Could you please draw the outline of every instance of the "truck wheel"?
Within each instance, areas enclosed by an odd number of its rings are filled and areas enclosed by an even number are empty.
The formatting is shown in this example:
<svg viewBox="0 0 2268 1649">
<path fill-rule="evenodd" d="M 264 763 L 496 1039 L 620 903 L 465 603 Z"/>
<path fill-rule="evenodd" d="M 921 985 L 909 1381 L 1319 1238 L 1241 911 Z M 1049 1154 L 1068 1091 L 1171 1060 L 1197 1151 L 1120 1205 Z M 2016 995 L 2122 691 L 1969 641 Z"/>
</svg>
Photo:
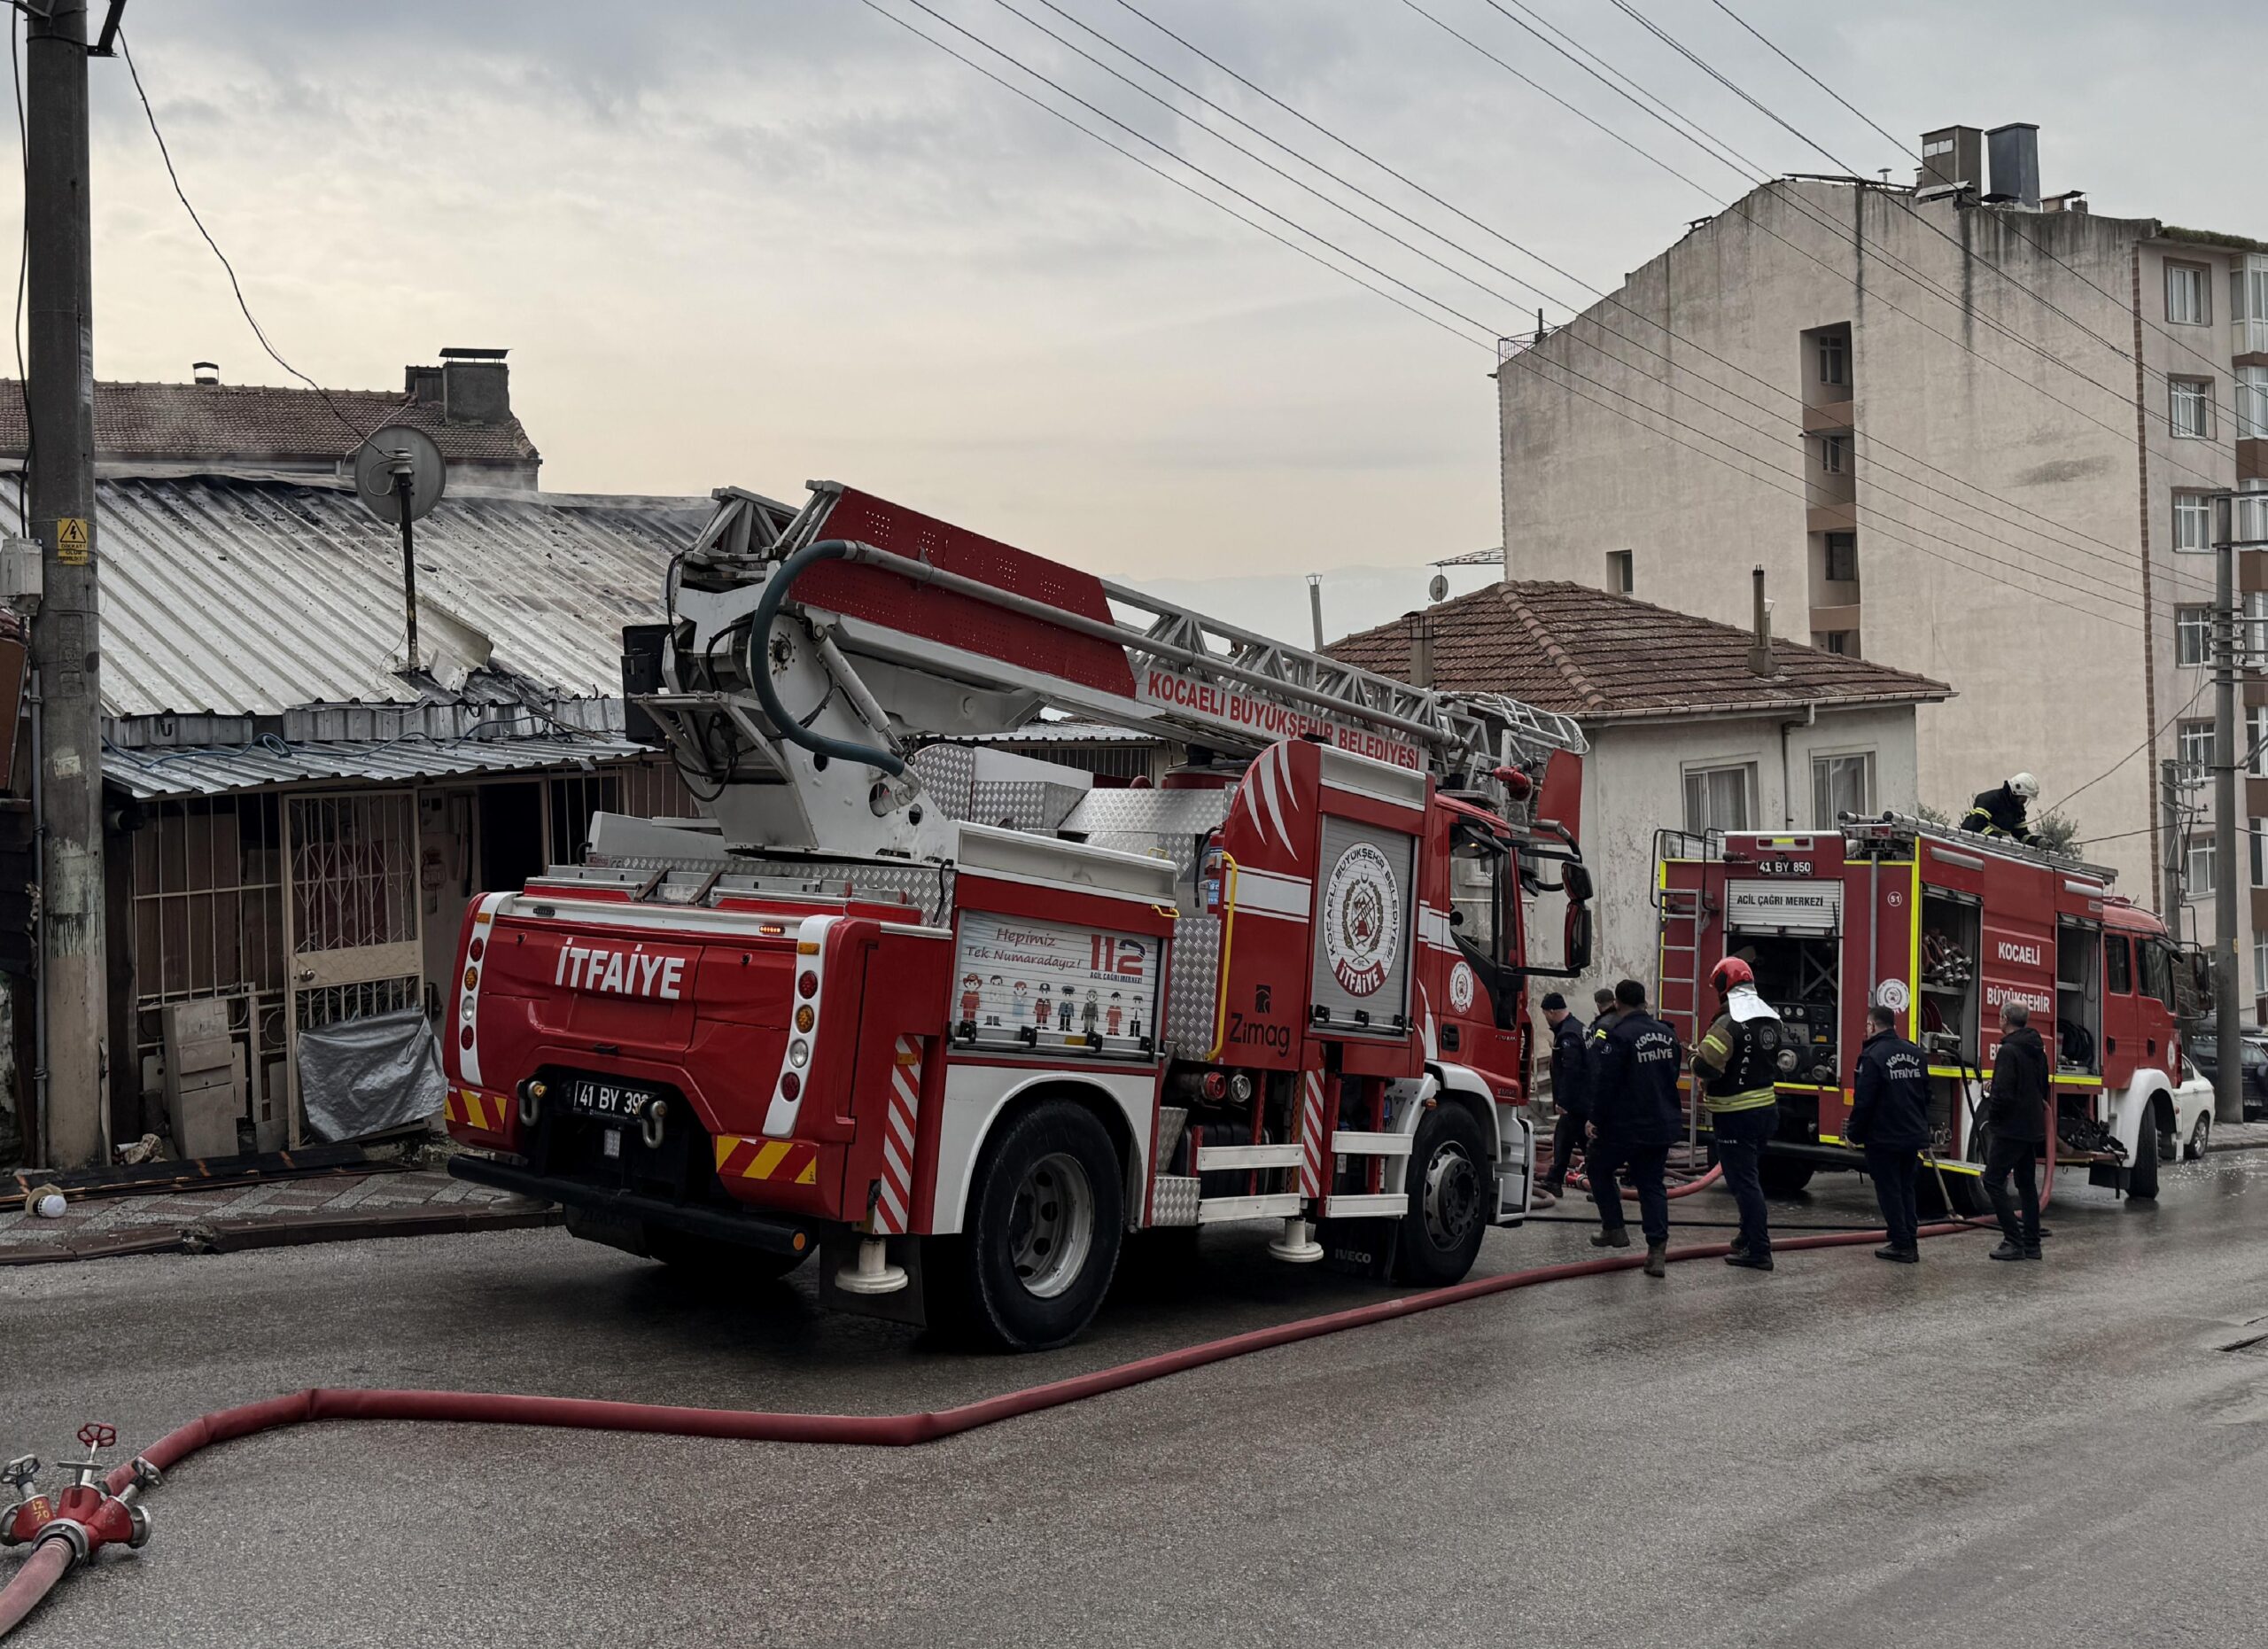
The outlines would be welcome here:
<svg viewBox="0 0 2268 1649">
<path fill-rule="evenodd" d="M 1764 1192 L 1770 1196 L 1790 1196 L 1800 1192 L 1807 1186 L 1816 1171 L 1815 1164 L 1798 1159 L 1776 1156 L 1767 1153 L 1759 1163 L 1759 1182 Z"/>
<path fill-rule="evenodd" d="M 2160 1161 L 2162 1150 L 2156 1115 L 2157 1101 L 2154 1096 L 2140 1127 L 2136 1147 L 2128 1177 L 2127 1194 L 2132 1200 L 2154 1201 L 2158 1197 Z"/>
<path fill-rule="evenodd" d="M 1079 1334 L 1099 1308 L 1116 1267 L 1123 1233 L 1122 1174 L 1115 1150 L 1103 1125 L 1091 1112 L 1068 1101 L 1051 1099 L 1014 1117 L 990 1141 L 976 1170 L 964 1239 L 938 1246 L 938 1324 L 1006 1350 L 1038 1350 L 1062 1345 Z"/>
<path fill-rule="evenodd" d="M 1485 1139 L 1479 1124 L 1461 1104 L 1441 1103 L 1424 1115 L 1418 1126 L 1407 1169 L 1410 1201 L 1398 1246 L 1398 1269 L 1403 1281 L 1422 1286 L 1443 1286 L 1461 1280 L 1472 1268 L 1493 1214 L 1494 1180 Z"/>
</svg>

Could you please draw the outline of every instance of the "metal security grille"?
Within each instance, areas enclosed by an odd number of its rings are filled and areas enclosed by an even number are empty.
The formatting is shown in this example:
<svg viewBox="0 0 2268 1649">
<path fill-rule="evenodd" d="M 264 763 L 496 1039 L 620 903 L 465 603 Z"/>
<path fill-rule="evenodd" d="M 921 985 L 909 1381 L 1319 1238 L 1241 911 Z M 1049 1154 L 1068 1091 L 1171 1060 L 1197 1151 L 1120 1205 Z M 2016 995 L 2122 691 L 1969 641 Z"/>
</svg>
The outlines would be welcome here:
<svg viewBox="0 0 2268 1649">
<path fill-rule="evenodd" d="M 291 798 L 291 813 L 293 949 L 296 953 L 343 950 L 407 943 L 417 938 L 416 821 L 413 796 L 407 789 L 366 795 Z"/>
<path fill-rule="evenodd" d="M 399 976 L 382 980 L 362 981 L 303 990 L 296 993 L 294 1027 L 298 1031 L 318 1030 L 340 1022 L 391 1012 L 416 1006 L 421 995 L 421 981 L 415 977 Z"/>
<path fill-rule="evenodd" d="M 161 1092 L 164 1007 L 177 1001 L 227 999 L 230 1038 L 244 1048 L 252 1113 L 282 1101 L 285 978 L 284 865 L 277 799 L 272 794 L 149 803 L 146 822 L 132 835 L 131 947 L 135 984 L 132 1062 L 120 1077 L 145 1095 Z"/>
</svg>

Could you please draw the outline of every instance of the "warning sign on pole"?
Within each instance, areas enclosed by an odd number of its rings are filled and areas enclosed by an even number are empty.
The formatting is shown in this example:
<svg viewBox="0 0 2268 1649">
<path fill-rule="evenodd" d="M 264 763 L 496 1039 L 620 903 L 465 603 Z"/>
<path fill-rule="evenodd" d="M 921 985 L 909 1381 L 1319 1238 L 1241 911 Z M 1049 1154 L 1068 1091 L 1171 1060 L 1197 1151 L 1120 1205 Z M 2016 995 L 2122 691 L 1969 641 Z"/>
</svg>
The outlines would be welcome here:
<svg viewBox="0 0 2268 1649">
<path fill-rule="evenodd" d="M 82 517 L 62 517 L 58 520 L 57 539 L 58 561 L 63 565 L 85 565 L 89 560 L 89 539 L 88 521 Z"/>
</svg>

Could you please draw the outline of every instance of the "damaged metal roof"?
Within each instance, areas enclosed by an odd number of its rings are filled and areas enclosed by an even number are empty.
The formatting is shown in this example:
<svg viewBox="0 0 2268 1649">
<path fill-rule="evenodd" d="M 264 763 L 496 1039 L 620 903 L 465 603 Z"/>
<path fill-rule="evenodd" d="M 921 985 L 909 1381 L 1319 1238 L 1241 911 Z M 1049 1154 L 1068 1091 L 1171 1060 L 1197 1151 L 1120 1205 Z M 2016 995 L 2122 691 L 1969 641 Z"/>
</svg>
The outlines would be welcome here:
<svg viewBox="0 0 2268 1649">
<path fill-rule="evenodd" d="M 493 772 L 600 766 L 651 755 L 649 748 L 618 738 L 436 739 L 419 735 L 378 743 L 291 743 L 271 737 L 250 744 L 136 751 L 106 746 L 104 756 L 105 781 L 139 799 L 206 795 L 312 782 L 391 783 Z"/>
<path fill-rule="evenodd" d="M 268 716 L 312 704 L 414 704 L 432 697 L 393 673 L 405 639 L 399 534 L 344 487 L 304 480 L 194 476 L 120 477 L 98 481 L 96 552 L 100 572 L 102 683 L 105 712 L 114 717 L 211 713 Z M 489 642 L 488 666 L 573 697 L 618 695 L 621 626 L 658 620 L 668 560 L 690 543 L 713 511 L 708 498 L 583 496 L 465 488 L 449 493 L 416 528 L 419 594 Z M 15 531 L 15 488 L 0 490 L 0 510 Z"/>
</svg>

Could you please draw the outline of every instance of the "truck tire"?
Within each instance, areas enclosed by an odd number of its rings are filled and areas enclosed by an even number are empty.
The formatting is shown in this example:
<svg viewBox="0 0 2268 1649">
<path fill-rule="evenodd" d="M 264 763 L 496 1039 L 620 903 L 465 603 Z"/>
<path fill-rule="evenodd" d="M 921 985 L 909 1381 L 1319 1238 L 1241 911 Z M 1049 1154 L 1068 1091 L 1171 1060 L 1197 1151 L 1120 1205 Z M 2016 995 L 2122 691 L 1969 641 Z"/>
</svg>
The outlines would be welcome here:
<svg viewBox="0 0 2268 1649">
<path fill-rule="evenodd" d="M 1463 1279 L 1472 1266 L 1494 1212 L 1494 1178 L 1485 1137 L 1479 1123 L 1463 1105 L 1445 1102 L 1425 1113 L 1418 1125 L 1407 1169 L 1410 1202 L 1398 1243 L 1397 1269 L 1403 1282 L 1427 1287 L 1447 1286 Z"/>
<path fill-rule="evenodd" d="M 1802 1160 L 1775 1155 L 1767 1151 L 1759 1163 L 1759 1179 L 1763 1191 L 1769 1196 L 1788 1196 L 1804 1191 L 1816 1172 L 1816 1165 Z"/>
<path fill-rule="evenodd" d="M 1082 1332 L 1099 1308 L 1116 1269 L 1123 1235 L 1122 1172 L 1109 1135 L 1091 1112 L 1068 1100 L 1045 1100 L 1005 1124 L 987 1144 L 972 1184 L 966 1229 L 960 1239 L 935 1244 L 928 1277 L 931 1325 L 948 1334 L 1012 1351 L 1042 1350 L 1066 1344 Z"/>
<path fill-rule="evenodd" d="M 2159 1193 L 2159 1174 L 2162 1147 L 2157 1112 L 2159 1098 L 2153 1096 L 2138 1131 L 2137 1145 L 2128 1175 L 2127 1195 L 2131 1200 L 2155 1202 Z"/>
</svg>

